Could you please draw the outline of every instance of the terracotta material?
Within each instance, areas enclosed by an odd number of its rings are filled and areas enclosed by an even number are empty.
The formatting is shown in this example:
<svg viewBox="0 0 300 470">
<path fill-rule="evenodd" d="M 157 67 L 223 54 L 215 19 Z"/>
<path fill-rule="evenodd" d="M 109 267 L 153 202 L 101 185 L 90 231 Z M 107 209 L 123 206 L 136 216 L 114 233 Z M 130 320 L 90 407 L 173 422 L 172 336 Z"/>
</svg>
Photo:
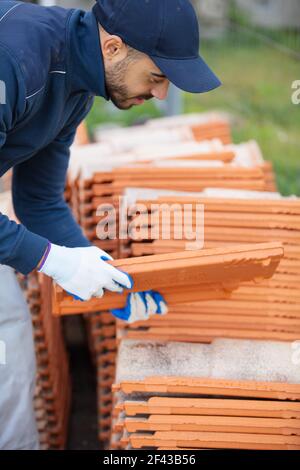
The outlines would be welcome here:
<svg viewBox="0 0 300 470">
<path fill-rule="evenodd" d="M 269 382 L 243 381 L 231 381 L 219 379 L 197 379 L 190 377 L 186 378 L 182 377 L 149 377 L 141 381 L 128 381 L 113 385 L 113 391 L 120 390 L 126 394 L 137 392 L 150 393 L 162 393 L 169 394 L 176 393 L 188 395 L 218 395 L 234 397 L 261 398 L 266 398 L 282 400 L 300 400 L 300 384 L 292 384 Z"/>
<path fill-rule="evenodd" d="M 178 328 L 160 327 L 147 328 L 146 330 L 138 330 L 130 329 L 126 334 L 127 339 L 157 340 L 162 341 L 186 342 L 197 343 L 211 343 L 214 338 L 249 339 L 258 340 L 274 340 L 290 342 L 298 340 L 299 334 L 295 333 L 268 331 L 254 331 L 245 329 L 215 328 L 206 328 L 202 326 L 198 328 L 193 327 L 189 328 L 185 328 L 182 326 Z"/>
<path fill-rule="evenodd" d="M 276 418 L 287 419 L 295 418 L 300 419 L 300 406 L 298 402 L 277 401 L 269 400 L 251 400 L 241 399 L 237 400 L 233 399 L 215 398 L 185 398 L 163 397 L 154 396 L 145 401 L 126 401 L 120 403 L 115 407 L 117 411 L 124 411 L 127 416 L 146 415 L 191 415 L 195 416 L 199 415 L 218 416 L 234 416 Z"/>
<path fill-rule="evenodd" d="M 143 447 L 172 449 L 177 447 L 198 449 L 207 448 L 256 449 L 300 449 L 299 424 L 299 397 L 299 385 L 292 385 L 285 383 L 227 380 L 219 379 L 203 379 L 191 377 L 160 377 L 151 377 L 138 381 L 124 381 L 118 386 L 113 387 L 114 393 L 118 391 L 119 401 L 115 406 L 116 418 L 111 421 L 113 443 L 119 442 L 119 449 L 141 448 Z M 151 397 L 143 401 L 129 398 L 142 396 Z M 297 399 L 296 402 L 286 400 Z"/>
<path fill-rule="evenodd" d="M 266 218 L 266 215 L 262 213 L 260 214 L 237 212 L 206 211 L 205 203 L 204 205 L 205 217 L 205 225 L 210 226 L 215 226 L 219 227 L 221 223 L 225 227 L 241 227 L 256 228 L 280 229 L 295 230 L 300 230 L 300 223 L 294 215 L 284 215 L 280 214 L 270 215 Z M 160 223 L 164 216 L 169 215 L 172 225 L 178 225 L 178 217 L 176 218 L 176 209 L 170 213 L 162 207 L 156 213 L 158 218 L 149 226 L 153 226 Z M 197 207 L 196 202 L 190 205 L 192 210 L 184 212 L 191 217 L 191 224 L 194 224 L 196 220 L 196 213 Z M 142 227 L 143 220 L 146 227 L 151 221 L 147 213 L 144 217 L 139 215 L 136 222 Z M 91 223 L 97 224 L 101 219 L 99 216 L 91 217 Z M 134 218 L 130 223 L 134 226 Z M 182 206 L 180 205 L 180 211 Z"/>
<path fill-rule="evenodd" d="M 171 328 L 182 327 L 184 321 L 191 328 L 214 328 L 241 329 L 258 330 L 277 331 L 296 332 L 300 333 L 300 319 L 280 318 L 275 317 L 267 318 L 253 314 L 248 316 L 244 315 L 240 315 L 214 314 L 195 312 L 197 313 L 187 313 L 183 307 L 181 312 L 175 313 L 171 310 L 167 316 L 150 318 L 147 323 L 147 327 L 158 327 Z M 139 322 L 135 322 L 135 327 L 145 327 L 145 323 L 141 321 Z"/>
<path fill-rule="evenodd" d="M 225 192 L 225 197 L 207 197 L 160 196 L 156 199 L 136 198 L 136 204 L 143 203 L 150 210 L 152 203 L 159 204 L 189 203 L 193 205 L 201 202 L 205 207 L 204 248 L 219 246 L 230 246 L 236 242 L 260 242 L 268 240 L 280 240 L 283 244 L 285 253 L 272 279 L 263 280 L 259 285 L 245 284 L 231 294 L 230 300 L 206 301 L 190 306 L 174 306 L 169 313 L 168 320 L 161 318 L 161 323 L 152 318 L 146 329 L 140 330 L 141 338 L 171 339 L 178 341 L 195 341 L 197 337 L 204 341 L 210 341 L 215 337 L 227 336 L 231 337 L 273 339 L 288 341 L 296 340 L 299 335 L 299 302 L 300 298 L 298 294 L 300 253 L 300 235 L 298 218 L 300 210 L 300 199 L 281 198 L 276 194 L 270 199 L 265 198 L 263 194 L 248 194 L 248 199 L 227 197 Z M 130 245 L 133 255 L 158 254 L 166 252 L 175 252 L 185 247 L 185 241 L 156 240 L 151 243 L 135 242 Z M 134 331 L 128 331 L 128 337 L 137 338 L 140 324 L 134 325 Z M 173 311 L 185 317 L 181 324 L 178 317 L 172 317 Z M 191 318 L 191 324 L 186 325 L 189 312 L 199 316 Z M 188 328 L 185 335 L 181 327 Z M 149 237 L 149 230 L 143 233 Z M 230 329 L 225 326 L 230 325 Z"/>
<path fill-rule="evenodd" d="M 232 432 L 237 433 L 264 434 L 300 435 L 300 419 L 257 418 L 249 417 L 235 417 L 231 416 L 229 421 L 228 416 L 208 416 L 160 415 L 152 415 L 147 418 L 126 418 L 123 423 L 121 420 L 117 426 L 122 430 L 124 428 L 130 433 L 152 431 L 192 431 L 229 433 Z"/>
<path fill-rule="evenodd" d="M 300 440 L 299 436 L 268 435 L 260 434 L 223 433 L 217 432 L 190 432 L 168 431 L 160 431 L 153 434 L 155 435 L 143 434 L 131 434 L 128 440 L 133 448 L 149 447 L 171 446 L 188 447 L 197 448 L 199 447 L 212 448 L 251 449 L 256 450 L 300 450 Z M 124 438 L 123 442 L 128 441 Z"/>
<path fill-rule="evenodd" d="M 115 261 L 110 263 L 131 275 L 135 281 L 133 291 L 144 291 L 150 289 L 157 289 L 165 296 L 167 301 L 172 305 L 172 290 L 181 288 L 181 295 L 176 297 L 176 301 L 187 301 L 190 296 L 184 296 L 185 291 L 194 294 L 193 300 L 197 300 L 198 292 L 200 299 L 202 298 L 200 286 L 206 290 L 205 286 L 210 285 L 209 289 L 220 289 L 230 290 L 243 281 L 272 276 L 283 254 L 282 246 L 276 242 L 254 246 L 252 245 L 227 249 L 188 251 L 166 255 L 158 255 L 144 258 L 144 257 Z M 86 303 L 86 307 L 91 311 L 95 308 L 102 309 L 124 307 L 126 300 L 126 294 L 121 295 L 108 292 L 102 300 L 96 300 L 97 308 L 94 300 Z M 64 293 L 57 288 L 54 292 L 53 311 L 57 314 L 64 314 Z M 67 314 L 74 313 L 82 313 L 82 302 L 70 300 L 69 302 Z M 72 303 L 74 306 L 73 313 L 71 309 Z"/>
<path fill-rule="evenodd" d="M 220 199 L 216 197 L 212 198 L 200 196 L 196 198 L 193 196 L 177 196 L 161 196 L 157 199 L 153 200 L 145 199 L 139 199 L 138 203 L 142 203 L 151 208 L 152 203 L 162 202 L 169 203 L 201 203 L 205 205 L 207 211 L 220 212 L 224 213 L 233 212 L 245 213 L 246 212 L 254 213 L 277 214 L 289 214 L 300 215 L 300 203 L 299 198 L 291 199 L 275 199 L 271 200 L 265 199 L 262 194 L 260 199 L 255 198 L 251 199 L 231 199 L 226 196 Z M 226 200 L 226 204 L 224 204 L 224 200 Z"/>
<path fill-rule="evenodd" d="M 141 185 L 153 187 L 198 191 L 207 185 L 255 189 L 275 190 L 275 181 L 271 166 L 260 161 L 260 155 L 251 156 L 251 165 L 256 166 L 255 172 L 248 171 L 241 168 L 230 171 L 226 168 L 220 172 L 213 169 L 203 170 L 197 169 L 197 180 L 193 177 L 196 171 L 187 168 L 183 170 L 179 159 L 183 158 L 196 161 L 205 159 L 214 160 L 219 158 L 225 162 L 232 158 L 232 154 L 226 153 L 229 149 L 225 149 L 221 158 L 221 152 L 195 155 L 183 154 L 165 157 L 175 160 L 179 160 L 178 165 L 174 160 L 174 169 L 158 168 L 151 169 L 151 165 L 141 165 L 139 178 L 128 179 L 129 169 L 124 168 L 124 176 L 117 176 L 118 170 L 109 171 L 96 175 L 95 171 L 90 172 L 87 167 L 83 169 L 82 176 L 72 188 L 71 192 L 73 209 L 79 222 L 84 228 L 85 232 L 93 243 L 99 243 L 99 246 L 114 254 L 114 257 L 128 256 L 133 253 L 134 245 L 124 244 L 118 247 L 111 240 L 104 243 L 98 241 L 96 237 L 95 226 L 100 219 L 95 213 L 98 204 L 113 201 L 114 196 L 122 193 L 125 185 Z M 110 320 L 111 315 L 105 312 L 95 316 L 86 316 L 90 346 L 95 362 L 98 366 L 97 373 L 99 384 L 98 388 L 99 402 L 99 439 L 103 442 L 111 439 L 110 449 L 132 448 L 130 442 L 120 443 L 120 435 L 114 431 L 116 412 L 116 395 L 111 396 L 110 387 L 114 378 L 116 362 L 116 349 L 119 342 L 126 332 L 119 322 L 113 325 Z M 200 140 L 218 135 L 224 142 L 230 140 L 228 123 L 219 118 L 207 121 L 190 121 L 189 127 L 192 129 L 193 137 Z M 129 146 L 143 129 L 128 129 L 120 139 L 113 137 L 112 142 L 116 148 L 121 148 L 122 141 Z M 160 125 L 163 129 L 165 123 L 170 135 L 170 129 L 174 130 L 175 121 L 177 126 L 186 126 L 184 133 L 188 129 L 189 115 L 174 119 L 160 120 Z M 198 321 L 189 318 L 189 323 L 184 325 L 178 323 L 178 316 L 165 325 L 169 330 L 178 324 L 178 328 L 187 327 L 197 327 Z M 137 250 L 148 249 L 149 254 L 162 253 L 178 248 L 170 241 L 168 247 L 159 247 L 160 251 L 151 252 L 148 246 L 140 247 L 135 244 Z M 274 223 L 274 227 L 281 230 L 286 221 L 276 218 L 269 221 L 270 224 Z M 274 288 L 286 286 L 288 281 L 286 277 L 277 279 Z M 250 320 L 240 315 L 240 327 L 251 327 Z M 224 321 L 223 328 L 230 324 L 230 329 L 234 326 L 234 322 L 227 321 L 226 314 L 217 320 Z M 209 327 L 214 326 L 214 321 L 210 322 L 207 316 L 203 316 L 201 326 L 205 325 Z M 210 229 L 216 228 L 216 232 L 220 232 L 216 219 L 212 214 Z M 282 269 L 291 271 L 298 267 L 294 265 L 282 266 Z M 144 133 L 146 143 L 147 133 L 153 139 L 154 132 L 149 124 L 150 131 Z M 223 292 L 214 288 L 213 294 L 215 299 Z M 283 321 L 277 323 L 278 328 L 290 326 Z M 214 248 L 218 246 L 220 234 L 216 234 Z M 245 220 L 246 227 L 252 229 L 251 220 Z M 149 183 L 148 171 L 154 172 L 151 183 Z M 243 228 L 243 222 L 237 222 L 237 229 Z M 226 241 L 226 236 L 222 244 L 230 244 L 232 239 Z M 294 221 L 290 219 L 288 227 L 293 227 Z M 204 296 L 202 291 L 202 299 L 204 304 L 208 304 Z M 143 179 L 143 172 L 147 173 L 147 180 Z M 191 292 L 189 298 L 190 303 L 194 298 Z M 238 156 L 233 146 L 232 150 L 235 154 L 234 159 Z M 182 300 L 182 293 L 178 287 L 179 296 Z M 90 174 L 90 179 L 87 178 L 86 168 Z M 244 295 L 253 295 L 245 290 Z M 176 141 L 170 145 L 176 148 Z M 183 447 L 175 444 L 172 448 Z M 255 224 L 253 218 L 253 228 L 258 228 Z M 178 315 L 183 316 L 183 308 Z M 113 419 L 108 416 L 111 410 Z M 198 341 L 201 340 L 198 330 Z M 170 317 L 177 314 L 171 312 Z M 228 170 L 228 176 L 223 172 Z M 248 242 L 254 242 L 252 237 Z M 243 302 L 247 304 L 246 296 Z M 279 307 L 279 312 L 285 313 Z M 168 173 L 173 174 L 169 179 Z M 152 125 L 158 125 L 157 121 Z M 171 448 L 168 442 L 167 448 Z M 183 176 L 179 177 L 180 171 Z M 120 255 L 116 256 L 118 250 Z"/>
<path fill-rule="evenodd" d="M 68 360 L 60 320 L 53 317 L 51 310 L 51 283 L 49 278 L 38 277 L 33 272 L 25 282 L 21 279 L 21 285 L 25 290 L 32 318 L 37 367 L 37 376 L 34 402 L 41 449 L 64 449 L 66 444 L 71 397 L 71 391 Z"/>
<path fill-rule="evenodd" d="M 96 369 L 97 389 L 98 415 L 98 434 L 99 440 L 103 443 L 109 441 L 111 433 L 111 420 L 110 416 L 113 409 L 111 389 L 115 376 L 116 350 L 117 346 L 116 337 L 116 325 L 115 318 L 109 312 L 105 312 L 91 314 L 85 316 L 91 355 Z"/>
</svg>

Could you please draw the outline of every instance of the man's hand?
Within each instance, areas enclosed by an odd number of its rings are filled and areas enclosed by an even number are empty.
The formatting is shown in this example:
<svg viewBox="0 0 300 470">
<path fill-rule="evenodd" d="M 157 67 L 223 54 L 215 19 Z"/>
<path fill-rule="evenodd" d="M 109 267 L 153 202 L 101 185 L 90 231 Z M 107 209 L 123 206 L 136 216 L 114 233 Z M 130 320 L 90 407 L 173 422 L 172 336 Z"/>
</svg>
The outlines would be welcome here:
<svg viewBox="0 0 300 470">
<path fill-rule="evenodd" d="M 129 289 L 133 287 L 133 281 L 129 275 L 117 269 L 105 261 L 114 259 L 104 251 L 96 247 L 74 248 L 65 248 L 51 243 L 49 251 L 44 257 L 40 265 L 39 271 L 49 276 L 66 291 L 75 297 L 81 300 L 88 300 L 94 297 L 102 297 L 104 294 L 104 289 L 114 292 L 122 292 L 125 287 Z"/>
<path fill-rule="evenodd" d="M 162 315 L 168 313 L 168 308 L 163 296 L 159 293 L 150 289 L 149 291 L 128 294 L 126 305 L 123 309 L 115 309 L 110 312 L 116 317 L 129 323 L 140 321 L 148 320 L 151 316 L 157 314 Z"/>
</svg>

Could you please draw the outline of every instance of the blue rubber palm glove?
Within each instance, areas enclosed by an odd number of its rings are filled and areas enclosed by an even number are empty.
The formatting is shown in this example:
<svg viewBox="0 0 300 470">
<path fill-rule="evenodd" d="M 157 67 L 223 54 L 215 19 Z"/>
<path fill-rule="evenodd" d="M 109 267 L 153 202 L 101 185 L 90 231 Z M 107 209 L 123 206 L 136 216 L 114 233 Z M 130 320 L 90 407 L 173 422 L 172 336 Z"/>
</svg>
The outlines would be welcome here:
<svg viewBox="0 0 300 470">
<path fill-rule="evenodd" d="M 151 316 L 156 314 L 163 315 L 168 312 L 168 308 L 166 303 L 162 295 L 158 292 L 151 290 L 137 293 L 132 293 L 128 294 L 127 298 L 126 305 L 123 309 L 114 309 L 110 312 L 117 318 L 125 321 L 131 323 L 138 321 L 143 321 L 148 320 Z"/>
</svg>

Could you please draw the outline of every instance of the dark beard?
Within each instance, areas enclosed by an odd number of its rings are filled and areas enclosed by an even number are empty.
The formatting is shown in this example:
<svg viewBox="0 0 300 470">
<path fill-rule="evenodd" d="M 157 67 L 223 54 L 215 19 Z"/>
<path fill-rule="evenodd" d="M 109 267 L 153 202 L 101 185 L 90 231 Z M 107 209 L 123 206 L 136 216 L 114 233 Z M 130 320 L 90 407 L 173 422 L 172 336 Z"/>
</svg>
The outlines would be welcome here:
<svg viewBox="0 0 300 470">
<path fill-rule="evenodd" d="M 134 98 L 134 96 L 130 96 L 129 91 L 127 87 L 124 82 L 126 72 L 129 65 L 136 60 L 128 56 L 124 60 L 114 66 L 112 70 L 108 70 L 105 74 L 106 86 L 108 93 L 112 102 L 118 109 L 122 110 L 126 110 L 132 107 L 134 105 L 125 105 L 125 102 L 131 98 Z M 139 97 L 145 100 L 149 100 L 153 98 L 153 96 L 148 94 L 146 95 L 142 95 Z"/>
<path fill-rule="evenodd" d="M 106 87 L 111 100 L 116 107 L 122 110 L 129 108 L 124 106 L 124 102 L 129 98 L 129 93 L 127 87 L 124 82 L 125 73 L 130 62 L 127 58 L 120 63 L 115 65 L 113 69 L 109 71 L 106 71 Z"/>
</svg>

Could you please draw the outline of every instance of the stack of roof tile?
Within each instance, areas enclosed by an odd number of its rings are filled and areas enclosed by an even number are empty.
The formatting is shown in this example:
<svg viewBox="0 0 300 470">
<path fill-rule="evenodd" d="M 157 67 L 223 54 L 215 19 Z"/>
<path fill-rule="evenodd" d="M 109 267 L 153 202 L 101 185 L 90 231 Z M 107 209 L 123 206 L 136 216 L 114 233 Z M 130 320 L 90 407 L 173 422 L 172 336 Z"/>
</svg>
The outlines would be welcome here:
<svg viewBox="0 0 300 470">
<path fill-rule="evenodd" d="M 78 173 L 82 172 L 85 178 L 91 177 L 94 172 L 101 170 L 102 166 L 111 168 L 134 162 L 147 163 L 156 161 L 184 159 L 186 161 L 192 160 L 208 161 L 217 161 L 229 164 L 230 162 L 236 166 L 248 167 L 259 166 L 265 169 L 266 172 L 272 168 L 270 162 L 265 162 L 256 141 L 250 141 L 239 144 L 223 144 L 217 139 L 198 142 L 191 140 L 187 140 L 180 142 L 167 142 L 156 140 L 153 144 L 153 138 L 151 134 L 151 143 L 141 144 L 127 150 L 126 146 L 117 151 L 110 145 L 106 143 L 96 143 L 82 146 L 80 145 L 74 145 L 71 149 L 71 157 L 69 170 L 74 180 Z M 270 175 L 275 176 L 271 172 Z"/>
<path fill-rule="evenodd" d="M 219 139 L 222 143 L 226 144 L 231 142 L 231 132 L 229 120 L 226 115 L 216 112 L 211 112 L 207 113 L 197 113 L 164 118 L 157 118 L 147 121 L 144 125 L 134 126 L 127 128 L 100 129 L 96 134 L 96 140 L 107 143 L 114 146 L 114 150 L 122 148 L 131 149 L 140 143 L 145 144 L 150 144 L 154 141 L 160 141 L 172 143 L 187 140 L 194 140 L 198 141 L 211 140 L 215 138 Z"/>
<path fill-rule="evenodd" d="M 238 242 L 247 243 L 273 241 L 277 240 L 283 243 L 285 253 L 272 279 L 265 280 L 258 285 L 244 285 L 234 292 L 229 300 L 218 300 L 174 306 L 167 318 L 149 320 L 147 327 L 157 334 L 157 338 L 178 340 L 182 338 L 184 325 L 186 334 L 185 340 L 196 341 L 198 336 L 206 337 L 207 341 L 219 336 L 249 338 L 276 339 L 289 341 L 296 340 L 299 336 L 300 327 L 298 286 L 300 281 L 300 236 L 299 227 L 300 199 L 283 197 L 277 193 L 271 194 L 267 193 L 211 190 L 207 190 L 197 196 L 187 197 L 172 195 L 154 197 L 155 191 L 150 192 L 149 198 L 138 198 L 139 191 L 135 192 L 137 204 L 142 204 L 150 209 L 152 203 L 161 204 L 187 203 L 204 205 L 204 248 L 219 246 L 231 246 Z M 175 251 L 182 249 L 186 244 L 186 240 L 152 240 L 148 237 L 144 242 L 132 242 L 131 249 L 134 256 Z M 137 338 L 138 333 L 137 329 L 142 328 L 142 324 L 134 324 L 135 330 L 127 333 Z M 143 328 L 141 337 L 149 333 Z M 186 321 L 180 323 L 180 317 Z"/>
<path fill-rule="evenodd" d="M 134 280 L 134 291 L 142 291 L 150 289 L 157 289 L 163 294 L 169 305 L 176 305 L 181 302 L 193 299 L 218 298 L 228 296 L 228 292 L 237 287 L 240 282 L 251 279 L 270 277 L 274 272 L 283 253 L 281 245 L 276 243 L 269 243 L 239 247 L 194 251 L 189 251 L 173 254 L 135 258 L 125 260 L 113 261 L 113 265 L 131 274 Z M 111 391 L 111 386 L 114 380 L 117 344 L 122 335 L 124 325 L 122 322 L 117 335 L 116 325 L 112 315 L 103 309 L 124 307 L 126 299 L 126 295 L 108 293 L 101 299 L 93 299 L 83 304 L 66 295 L 62 290 L 56 287 L 56 295 L 52 311 L 58 314 L 68 314 L 103 311 L 89 316 L 88 327 L 91 347 L 97 370 L 98 392 L 98 404 L 99 438 L 101 442 L 106 443 L 110 437 L 111 423 L 111 413 L 113 409 L 113 399 Z M 198 335 L 197 341 L 207 340 Z M 150 337 L 154 334 L 150 330 Z M 185 333 L 183 328 L 183 339 Z"/>
<path fill-rule="evenodd" d="M 71 205 L 79 222 L 84 224 L 87 231 L 93 227 L 91 216 L 95 205 L 111 202 L 112 195 L 121 195 L 125 185 L 149 185 L 150 178 L 143 178 L 150 170 L 155 172 L 154 187 L 165 187 L 200 190 L 204 185 L 211 184 L 222 187 L 227 187 L 232 183 L 234 187 L 269 190 L 274 189 L 275 180 L 271 164 L 264 161 L 258 146 L 254 140 L 240 145 L 226 144 L 217 138 L 213 139 L 211 133 L 205 135 L 205 139 L 200 142 L 195 141 L 193 133 L 181 130 L 183 126 L 199 125 L 212 128 L 220 126 L 229 130 L 229 122 L 225 117 L 216 113 L 190 115 L 169 119 L 154 120 L 142 126 L 101 131 L 101 144 L 81 145 L 86 142 L 86 132 L 83 139 L 79 132 L 76 145 L 72 147 L 69 174 L 72 188 Z M 200 161 L 205 164 L 194 170 L 188 166 L 184 169 L 175 168 L 181 163 L 173 161 L 169 163 L 174 167 L 175 174 L 168 177 L 168 169 L 156 167 L 153 162 L 170 159 Z M 136 166 L 139 161 L 139 166 L 130 179 L 126 178 L 131 170 L 132 164 Z M 220 181 L 224 170 L 224 184 Z M 87 234 L 93 238 L 93 232 Z M 186 174 L 180 175 L 181 171 Z M 196 181 L 198 175 L 200 180 Z"/>
<path fill-rule="evenodd" d="M 103 311 L 98 313 L 90 314 L 89 319 L 86 323 L 88 330 L 89 338 L 89 342 L 92 352 L 93 361 L 96 368 L 97 382 L 97 388 L 98 424 L 98 435 L 100 442 L 108 442 L 110 438 L 111 428 L 112 396 L 111 388 L 115 378 L 115 370 L 117 349 L 116 332 L 116 323 L 114 318 L 110 312 Z"/>
<path fill-rule="evenodd" d="M 114 257 L 125 257 L 131 254 L 126 242 L 118 243 L 117 237 L 119 233 L 119 198 L 128 187 L 145 186 L 172 190 L 194 190 L 198 191 L 210 184 L 222 187 L 230 187 L 271 190 L 275 188 L 275 178 L 269 164 L 265 162 L 256 143 L 251 141 L 243 144 L 235 145 L 231 144 L 224 146 L 218 141 L 207 141 L 200 144 L 192 141 L 187 141 L 180 144 L 158 143 L 146 146 L 140 146 L 117 155 L 107 143 L 73 147 L 69 176 L 70 188 L 68 192 L 71 206 L 76 218 L 91 241 L 108 252 Z M 115 217 L 115 222 L 110 224 L 109 230 L 101 229 L 107 224 L 108 216 Z M 99 238 L 100 231 L 104 239 Z M 130 129 L 122 132 L 130 132 Z"/>
<path fill-rule="evenodd" d="M 112 431 L 110 449 L 139 449 L 144 447 L 154 449 L 216 449 L 227 448 L 232 449 L 283 450 L 300 449 L 300 378 L 298 365 L 291 360 L 292 344 L 276 342 L 232 340 L 219 339 L 208 345 L 198 344 L 123 340 L 118 351 L 116 379 L 113 389 L 114 393 L 114 408 L 112 416 Z"/>
<path fill-rule="evenodd" d="M 257 144 L 253 142 L 236 145 L 231 144 L 229 124 L 227 118 L 214 113 L 206 115 L 192 115 L 168 119 L 155 120 L 143 126 L 121 130 L 99 132 L 101 143 L 72 148 L 70 173 L 71 189 L 71 205 L 77 219 L 92 242 L 112 254 L 113 258 L 124 258 L 132 255 L 131 246 L 126 242 L 116 243 L 116 240 L 99 240 L 96 228 L 104 217 L 105 221 L 107 213 L 97 213 L 98 205 L 107 204 L 108 210 L 118 215 L 119 205 L 118 196 L 124 193 L 124 188 L 144 184 L 151 179 L 148 172 L 153 171 L 157 175 L 156 186 L 160 188 L 170 187 L 169 168 L 174 168 L 175 178 L 171 182 L 172 194 L 179 184 L 184 191 L 193 188 L 189 183 L 195 180 L 195 171 L 205 185 L 211 182 L 204 176 L 213 176 L 215 184 L 224 187 L 233 184 L 233 178 L 225 179 L 223 184 L 218 177 L 219 171 L 239 177 L 235 181 L 237 187 L 263 188 L 265 190 L 274 190 L 276 186 L 272 166 L 263 160 Z M 95 362 L 98 366 L 99 418 L 100 440 L 107 441 L 109 429 L 108 424 L 110 418 L 108 414 L 112 406 L 112 398 L 109 385 L 113 380 L 114 374 L 116 347 L 116 324 L 112 315 L 105 311 L 86 316 L 90 347 Z M 141 167 L 134 171 L 139 172 L 140 176 L 132 179 L 127 176 L 132 173 L 132 165 Z M 112 232 L 118 233 L 118 217 L 115 226 L 111 226 Z M 163 160 L 168 161 L 163 169 L 161 163 L 156 163 Z M 92 307 L 93 312 L 101 307 L 96 305 Z M 197 191 L 203 187 L 196 182 Z M 119 332 L 124 333 L 119 325 Z M 218 295 L 215 289 L 214 298 Z M 162 253 L 170 250 L 165 248 Z M 83 309 L 82 303 L 78 308 Z M 75 308 L 73 302 L 71 310 Z M 147 178 L 142 179 L 145 173 Z"/>
<path fill-rule="evenodd" d="M 35 398 L 35 407 L 41 447 L 43 449 L 64 449 L 66 444 L 71 397 L 71 388 L 68 359 L 60 320 L 54 317 L 51 310 L 51 298 L 50 279 L 42 276 L 38 277 L 36 273 L 31 273 L 25 281 L 25 291 L 32 318 L 37 367 L 37 374 Z"/>
<path fill-rule="evenodd" d="M 238 146 L 224 146 L 204 144 L 185 143 L 179 148 L 170 149 L 170 145 L 162 145 L 152 149 L 152 153 L 146 152 L 144 148 L 138 149 L 134 152 L 117 155 L 111 153 L 111 149 L 102 144 L 77 147 L 73 151 L 69 179 L 68 197 L 75 216 L 90 240 L 115 257 L 126 257 L 129 253 L 125 243 L 119 245 L 117 238 L 119 231 L 119 198 L 126 188 L 140 186 L 150 188 L 160 188 L 166 190 L 199 191 L 208 186 L 213 185 L 224 188 L 239 188 L 269 190 L 275 188 L 275 182 L 272 170 L 267 169 L 256 144 L 251 142 Z M 109 230 L 101 228 L 107 224 L 108 215 L 116 221 L 110 223 Z M 230 163 L 225 162 L 234 155 Z M 144 159 L 149 163 L 140 163 Z M 173 153 L 175 160 L 170 159 Z M 99 237 L 100 231 L 104 239 Z"/>
</svg>

